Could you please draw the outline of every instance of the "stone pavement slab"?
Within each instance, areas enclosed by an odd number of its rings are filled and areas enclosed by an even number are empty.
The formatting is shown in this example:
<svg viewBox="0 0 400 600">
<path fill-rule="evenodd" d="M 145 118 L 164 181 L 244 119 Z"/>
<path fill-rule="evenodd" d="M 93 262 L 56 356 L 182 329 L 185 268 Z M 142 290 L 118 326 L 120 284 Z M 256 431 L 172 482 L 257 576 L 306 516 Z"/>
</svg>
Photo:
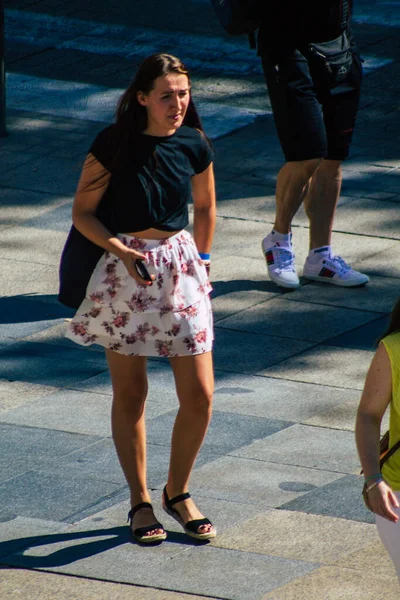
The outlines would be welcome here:
<svg viewBox="0 0 400 600">
<path fill-rule="evenodd" d="M 327 600 L 357 600 L 361 597 L 365 600 L 396 600 L 398 596 L 398 581 L 377 575 L 371 569 L 361 573 L 352 569 L 328 567 L 323 567 L 304 577 L 299 579 L 292 583 L 282 587 L 278 590 L 265 595 L 261 600 L 293 600 L 297 598 L 303 598 L 309 600 L 319 600 L 323 598 Z"/>
<path fill-rule="evenodd" d="M 231 455 L 258 460 L 320 469 L 342 473 L 353 473 L 359 470 L 359 461 L 356 450 L 353 432 L 297 424 L 283 430 L 234 451 L 230 451 Z"/>
<path fill-rule="evenodd" d="M 362 499 L 361 492 L 363 480 L 361 476 L 350 475 L 341 478 L 337 478 L 333 481 L 310 492 L 303 496 L 290 501 L 280 506 L 284 509 L 334 517 L 356 521 L 371 523 L 375 522 L 375 516 L 367 510 Z"/>
<path fill-rule="evenodd" d="M 113 583 L 103 581 L 30 570 L 3 567 L 0 572 L 2 583 L 2 600 L 13 600 L 17 597 L 21 600 L 32 600 L 32 598 L 39 598 L 43 600 L 52 600 L 55 596 L 59 600 L 94 600 L 110 600 L 110 597 L 114 600 L 202 600 L 205 596 L 197 596 L 172 592 L 139 586 Z"/>
<path fill-rule="evenodd" d="M 368 369 L 373 356 L 373 351 L 362 350 L 320 345 L 319 346 L 280 363 L 259 371 L 257 375 L 287 379 L 323 385 L 340 386 L 346 388 L 362 390 Z"/>
<path fill-rule="evenodd" d="M 370 285 L 350 290 L 304 281 L 299 289 L 285 294 L 268 279 L 260 244 L 274 222 L 276 174 L 283 162 L 257 57 L 243 39 L 224 36 L 207 0 L 190 0 L 180 6 L 140 0 L 136 11 L 124 0 L 112 6 L 91 3 L 6 0 L 9 100 L 21 109 L 8 111 L 9 138 L 0 140 L 0 228 L 3 234 L 0 254 L 0 418 L 2 462 L 0 525 L 2 563 L 24 568 L 1 570 L 3 596 L 88 599 L 179 600 L 204 597 L 234 600 L 331 600 L 398 598 L 398 583 L 361 498 L 361 480 L 354 442 L 354 417 L 376 338 L 381 334 L 398 293 L 400 243 L 396 207 L 400 199 L 397 108 L 398 66 L 395 59 L 400 21 L 397 6 L 362 0 L 357 3 L 355 29 L 366 61 L 363 93 L 351 158 L 344 164 L 344 181 L 333 232 L 333 250 L 370 277 Z M 57 305 L 58 259 L 70 224 L 72 200 L 80 167 L 90 142 L 105 123 L 89 119 L 110 119 L 114 100 L 143 56 L 153 49 L 167 50 L 184 58 L 192 69 L 194 96 L 214 145 L 218 198 L 218 212 L 212 271 L 215 341 L 216 390 L 213 419 L 189 486 L 202 511 L 216 523 L 220 535 L 207 546 L 191 540 L 161 508 L 161 492 L 167 476 L 171 427 L 178 406 L 172 373 L 166 360 L 150 360 L 147 411 L 149 485 L 156 513 L 169 532 L 168 542 L 155 548 L 143 548 L 131 543 L 126 521 L 130 498 L 112 443 L 109 418 L 112 390 L 104 355 L 99 347 L 81 348 L 63 337 L 71 311 Z M 299 276 L 308 251 L 308 219 L 301 208 L 292 227 Z M 58 112 L 82 117 L 74 119 L 47 113 Z"/>
<path fill-rule="evenodd" d="M 363 523 L 351 522 L 347 520 L 316 515 L 294 513 L 283 510 L 272 510 L 267 513 L 254 517 L 238 527 L 233 528 L 219 536 L 212 545 L 224 548 L 275 556 L 321 564 L 334 564 L 338 566 L 339 560 L 344 567 L 345 558 L 348 554 L 359 553 L 363 550 L 377 545 L 378 537 L 375 526 Z"/>
<path fill-rule="evenodd" d="M 332 308 L 326 305 L 288 300 L 281 297 L 271 299 L 218 322 L 218 328 L 225 328 L 232 330 L 257 333 L 270 336 L 278 336 L 282 338 L 290 338 L 296 340 L 306 340 L 312 342 L 321 342 L 352 329 L 367 322 L 376 319 L 376 314 L 367 311 L 353 310 L 338 307 Z"/>
<path fill-rule="evenodd" d="M 230 456 L 226 456 L 203 466 L 196 471 L 196 476 L 191 485 L 192 492 L 202 493 L 213 498 L 240 502 L 257 503 L 264 502 L 266 507 L 277 507 L 289 502 L 297 500 L 305 494 L 308 499 L 309 493 L 323 488 L 328 484 L 342 478 L 341 474 L 321 470 L 270 463 L 249 459 Z M 268 488 L 264 485 L 268 480 Z"/>
</svg>

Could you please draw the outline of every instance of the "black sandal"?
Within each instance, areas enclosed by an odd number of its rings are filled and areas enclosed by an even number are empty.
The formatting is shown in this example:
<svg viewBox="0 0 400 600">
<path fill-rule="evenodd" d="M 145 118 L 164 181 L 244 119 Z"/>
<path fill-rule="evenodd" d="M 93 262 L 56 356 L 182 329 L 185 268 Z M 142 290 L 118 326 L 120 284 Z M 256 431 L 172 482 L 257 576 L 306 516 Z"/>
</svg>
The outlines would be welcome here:
<svg viewBox="0 0 400 600">
<path fill-rule="evenodd" d="M 188 535 L 199 540 L 208 540 L 216 537 L 216 531 L 212 523 L 208 518 L 196 519 L 184 523 L 178 511 L 172 506 L 191 497 L 189 493 L 183 493 L 169 500 L 165 485 L 163 492 L 163 507 L 164 511 L 176 520 L 183 528 Z M 198 528 L 203 525 L 211 525 L 214 530 L 204 533 L 198 533 Z"/>
<path fill-rule="evenodd" d="M 140 510 L 144 508 L 148 508 L 152 509 L 152 505 L 147 502 L 143 502 L 138 504 L 129 511 L 128 516 L 128 521 L 130 525 L 130 529 L 133 537 L 137 542 L 142 543 L 152 543 L 164 541 L 168 537 L 164 529 L 163 525 L 157 522 L 149 526 L 137 528 L 134 530 L 132 530 L 132 524 L 134 515 Z M 159 533 L 151 535 L 147 535 L 145 534 L 155 529 L 162 529 L 164 533 Z"/>
</svg>

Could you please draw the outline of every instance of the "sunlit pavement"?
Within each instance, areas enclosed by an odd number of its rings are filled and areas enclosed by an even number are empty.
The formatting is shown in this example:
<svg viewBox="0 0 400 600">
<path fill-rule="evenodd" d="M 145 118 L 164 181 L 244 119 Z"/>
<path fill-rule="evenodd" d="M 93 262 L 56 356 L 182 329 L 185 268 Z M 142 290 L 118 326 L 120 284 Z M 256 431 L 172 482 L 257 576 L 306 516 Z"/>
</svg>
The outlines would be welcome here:
<svg viewBox="0 0 400 600">
<path fill-rule="evenodd" d="M 0 448 L 1 452 L 0 501 L 1 599 L 175 600 L 206 597 L 230 600 L 281 600 L 398 599 L 398 585 L 393 568 L 380 544 L 371 517 L 362 504 L 359 465 L 354 442 L 355 412 L 376 339 L 387 325 L 388 315 L 400 291 L 399 228 L 400 173 L 398 101 L 400 81 L 398 49 L 400 3 L 363 1 L 356 3 L 355 28 L 365 66 L 362 102 L 351 156 L 344 166 L 344 183 L 334 227 L 333 250 L 371 278 L 366 288 L 348 289 L 305 282 L 294 292 L 285 293 L 269 281 L 259 245 L 273 223 L 275 178 L 283 159 L 274 130 L 259 61 L 244 38 L 229 38 L 222 33 L 206 0 L 183 3 L 123 2 L 116 7 L 101 3 L 6 1 L 8 138 L 0 140 Z M 169 532 L 168 542 L 151 549 L 131 544 L 127 526 L 128 492 L 113 449 L 109 419 L 112 389 L 101 349 L 83 350 L 63 338 L 70 311 L 56 302 L 59 257 L 70 224 L 72 200 L 82 161 L 95 134 L 112 119 L 115 103 L 143 57 L 156 50 L 176 54 L 191 67 L 194 96 L 215 149 L 218 198 L 218 223 L 212 256 L 216 386 L 214 416 L 190 483 L 193 497 L 218 528 L 218 537 L 209 545 L 194 544 L 161 509 L 160 495 L 167 475 L 170 434 L 177 406 L 170 367 L 162 360 L 149 360 L 150 387 L 147 411 L 149 483 L 157 514 Z M 293 236 L 300 277 L 308 246 L 308 221 L 301 210 L 294 223 Z"/>
</svg>

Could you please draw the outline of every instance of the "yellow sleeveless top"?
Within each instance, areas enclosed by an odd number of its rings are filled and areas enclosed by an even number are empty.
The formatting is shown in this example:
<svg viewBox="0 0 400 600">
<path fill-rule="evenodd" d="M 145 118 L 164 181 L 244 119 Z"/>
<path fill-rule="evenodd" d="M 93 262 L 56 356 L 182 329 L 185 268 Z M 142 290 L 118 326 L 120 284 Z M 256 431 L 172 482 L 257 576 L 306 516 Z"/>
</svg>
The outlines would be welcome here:
<svg viewBox="0 0 400 600">
<path fill-rule="evenodd" d="M 392 396 L 390 404 L 389 446 L 392 447 L 400 438 L 400 332 L 395 332 L 382 339 L 390 360 L 392 377 Z M 385 481 L 396 491 L 400 491 L 400 447 L 388 460 L 383 466 L 382 471 Z"/>
</svg>

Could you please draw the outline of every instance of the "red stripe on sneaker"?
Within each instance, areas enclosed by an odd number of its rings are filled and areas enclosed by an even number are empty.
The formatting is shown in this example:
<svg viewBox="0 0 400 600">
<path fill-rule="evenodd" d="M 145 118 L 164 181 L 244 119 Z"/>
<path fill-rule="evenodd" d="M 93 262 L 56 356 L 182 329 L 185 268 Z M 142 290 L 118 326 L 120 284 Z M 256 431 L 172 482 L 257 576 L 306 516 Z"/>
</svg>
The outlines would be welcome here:
<svg viewBox="0 0 400 600">
<path fill-rule="evenodd" d="M 335 272 L 325 267 L 323 267 L 319 273 L 319 276 L 322 277 L 329 278 L 333 278 L 335 274 Z"/>
<path fill-rule="evenodd" d="M 270 249 L 269 251 L 267 251 L 265 255 L 266 257 L 267 264 L 270 265 L 274 264 L 274 260 L 273 253 Z"/>
</svg>

